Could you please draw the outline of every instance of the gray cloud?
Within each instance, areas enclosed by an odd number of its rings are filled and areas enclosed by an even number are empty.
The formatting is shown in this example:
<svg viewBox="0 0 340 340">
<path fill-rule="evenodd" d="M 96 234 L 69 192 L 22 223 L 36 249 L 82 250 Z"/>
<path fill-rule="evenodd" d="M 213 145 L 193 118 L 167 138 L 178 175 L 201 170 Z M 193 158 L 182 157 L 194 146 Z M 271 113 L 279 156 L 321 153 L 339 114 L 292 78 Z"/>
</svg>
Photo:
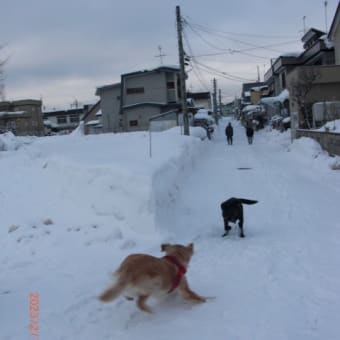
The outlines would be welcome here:
<svg viewBox="0 0 340 340">
<path fill-rule="evenodd" d="M 3 0 L 1 6 L 2 18 L 0 22 L 0 44 L 7 44 L 5 49 L 0 51 L 0 59 L 7 54 L 11 57 L 5 68 L 5 85 L 8 99 L 43 97 L 46 106 L 67 107 L 74 97 L 83 102 L 96 100 L 94 93 L 96 87 L 119 81 L 119 74 L 159 65 L 157 45 L 162 45 L 165 64 L 177 64 L 178 58 L 175 19 L 175 6 L 179 3 L 183 15 L 190 24 L 204 26 L 199 35 L 186 26 L 186 35 L 192 51 L 186 46 L 187 53 L 196 55 L 226 52 L 220 55 L 197 58 L 199 62 L 229 74 L 248 79 L 256 79 L 258 67 L 262 76 L 265 66 L 269 64 L 269 60 L 284 52 L 300 50 L 302 45 L 297 41 L 302 35 L 303 23 L 302 18 L 305 14 L 307 27 L 325 28 L 323 1 L 319 0 L 299 1 L 261 0 L 257 1 L 247 0 L 198 2 L 193 0 L 179 1 L 167 0 L 123 1 L 101 0 L 96 2 L 92 0 L 59 0 L 58 2 L 50 0 Z M 200 90 L 211 86 L 211 80 L 215 74 L 196 69 L 189 72 L 188 86 L 195 90 Z M 231 98 L 240 92 L 242 81 L 234 81 L 215 75 L 226 99 Z M 329 0 L 328 5 L 328 25 L 333 17 L 337 4 L 336 0 Z M 275 46 L 268 50 L 259 48 L 250 49 L 255 46 L 263 46 L 292 40 L 296 42 L 285 45 Z M 207 33 L 204 29 L 215 30 Z M 222 32 L 232 32 L 227 35 Z"/>
</svg>

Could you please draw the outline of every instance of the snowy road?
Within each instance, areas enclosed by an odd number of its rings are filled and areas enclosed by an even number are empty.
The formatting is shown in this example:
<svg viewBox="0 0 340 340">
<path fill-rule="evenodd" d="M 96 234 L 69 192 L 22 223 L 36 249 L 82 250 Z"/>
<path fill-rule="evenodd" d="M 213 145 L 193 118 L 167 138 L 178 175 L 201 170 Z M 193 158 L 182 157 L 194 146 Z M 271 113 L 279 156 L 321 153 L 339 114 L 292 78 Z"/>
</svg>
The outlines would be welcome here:
<svg viewBox="0 0 340 340">
<path fill-rule="evenodd" d="M 234 122 L 234 146 L 227 145 L 223 133 L 225 124 L 221 124 L 204 160 L 185 181 L 175 212 L 167 227 L 173 231 L 174 239 L 185 238 L 189 241 L 194 236 L 197 251 L 193 263 L 195 274 L 191 273 L 193 285 L 202 293 L 218 296 L 216 300 L 199 308 L 195 333 L 215 339 L 276 339 L 338 339 L 340 332 L 338 319 L 340 276 L 340 242 L 339 201 L 340 195 L 339 174 L 313 167 L 313 161 L 293 158 L 289 150 L 290 145 L 285 139 L 280 143 L 268 143 L 268 134 L 264 131 L 256 132 L 253 145 L 248 145 L 243 127 Z M 257 205 L 245 206 L 245 239 L 239 239 L 237 229 L 233 228 L 228 237 L 222 239 L 223 225 L 219 205 L 221 201 L 233 196 L 259 200 Z M 245 171 L 237 168 L 250 168 Z"/>
</svg>

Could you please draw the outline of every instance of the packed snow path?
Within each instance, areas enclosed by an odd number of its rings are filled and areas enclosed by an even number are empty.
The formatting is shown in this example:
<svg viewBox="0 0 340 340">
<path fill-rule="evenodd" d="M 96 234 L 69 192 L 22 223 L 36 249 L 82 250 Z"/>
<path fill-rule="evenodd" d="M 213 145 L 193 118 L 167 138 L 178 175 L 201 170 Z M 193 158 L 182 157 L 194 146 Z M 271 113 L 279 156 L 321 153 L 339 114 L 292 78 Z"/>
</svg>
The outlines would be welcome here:
<svg viewBox="0 0 340 340">
<path fill-rule="evenodd" d="M 255 133 L 253 145 L 248 145 L 244 129 L 237 121 L 233 121 L 234 129 L 234 142 L 232 146 L 227 145 L 224 133 L 225 122 L 219 126 L 205 157 L 189 177 L 185 178 L 182 190 L 168 225 L 176 240 L 195 240 L 196 252 L 189 275 L 194 287 L 203 294 L 216 295 L 216 299 L 194 310 L 183 334 L 192 334 L 195 338 L 260 340 L 337 339 L 340 333 L 340 327 L 338 322 L 340 275 L 340 220 L 339 209 L 340 189 L 338 172 L 324 173 L 313 168 L 313 162 L 307 163 L 300 159 L 292 160 L 289 151 L 290 145 L 270 144 L 265 131 Z M 250 206 L 244 205 L 246 239 L 239 239 L 238 228 L 233 228 L 227 238 L 221 238 L 224 229 L 219 204 L 228 197 L 237 197 L 255 199 L 260 203 Z"/>
</svg>

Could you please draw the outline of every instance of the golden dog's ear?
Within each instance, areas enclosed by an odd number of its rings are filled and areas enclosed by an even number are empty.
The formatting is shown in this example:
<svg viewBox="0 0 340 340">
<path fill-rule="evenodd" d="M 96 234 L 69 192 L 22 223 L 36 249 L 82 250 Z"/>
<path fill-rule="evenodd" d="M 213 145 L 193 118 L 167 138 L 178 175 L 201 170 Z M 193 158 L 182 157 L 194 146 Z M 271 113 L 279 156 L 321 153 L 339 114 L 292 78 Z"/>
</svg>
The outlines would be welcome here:
<svg viewBox="0 0 340 340">
<path fill-rule="evenodd" d="M 167 243 L 164 244 L 161 244 L 161 251 L 163 252 L 167 251 L 165 250 L 171 245 Z"/>
<path fill-rule="evenodd" d="M 195 244 L 191 243 L 186 247 L 193 253 L 194 251 L 194 245 Z"/>
</svg>

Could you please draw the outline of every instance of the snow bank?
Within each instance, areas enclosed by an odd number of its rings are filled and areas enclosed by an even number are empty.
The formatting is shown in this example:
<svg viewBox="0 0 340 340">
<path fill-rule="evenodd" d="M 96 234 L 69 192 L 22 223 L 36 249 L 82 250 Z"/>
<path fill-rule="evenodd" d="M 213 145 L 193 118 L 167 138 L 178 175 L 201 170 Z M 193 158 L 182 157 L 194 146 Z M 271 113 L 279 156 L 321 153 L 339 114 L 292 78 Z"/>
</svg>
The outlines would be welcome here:
<svg viewBox="0 0 340 340">
<path fill-rule="evenodd" d="M 20 147 L 25 144 L 31 143 L 33 141 L 34 137 L 17 137 L 11 132 L 7 132 L 3 134 L 0 134 L 0 151 L 9 151 L 16 150 Z"/>
<path fill-rule="evenodd" d="M 10 185 L 6 179 L 0 182 L 7 199 L 3 206 L 9 213 L 1 218 L 4 225 L 20 225 L 30 231 L 33 225 L 41 224 L 45 219 L 51 219 L 55 225 L 64 228 L 79 224 L 79 220 L 87 220 L 86 224 L 97 223 L 99 218 L 104 226 L 114 225 L 120 230 L 150 235 L 155 232 L 157 217 L 169 208 L 183 175 L 189 172 L 195 157 L 199 155 L 200 145 L 205 145 L 199 138 L 180 135 L 179 127 L 160 133 L 153 133 L 152 139 L 153 147 L 153 157 L 149 158 L 149 133 L 142 132 L 126 134 L 106 134 L 95 136 L 83 136 L 80 131 L 67 136 L 51 136 L 37 139 L 14 157 L 8 157 L 2 160 L 2 169 L 3 179 L 11 177 L 11 183 L 15 182 L 16 186 Z M 17 138 L 12 135 L 6 135 L 6 148 L 13 150 L 17 149 Z M 23 192 L 31 193 L 29 207 L 26 203 L 27 197 Z M 16 213 L 17 206 L 21 207 L 20 218 Z"/>
</svg>

